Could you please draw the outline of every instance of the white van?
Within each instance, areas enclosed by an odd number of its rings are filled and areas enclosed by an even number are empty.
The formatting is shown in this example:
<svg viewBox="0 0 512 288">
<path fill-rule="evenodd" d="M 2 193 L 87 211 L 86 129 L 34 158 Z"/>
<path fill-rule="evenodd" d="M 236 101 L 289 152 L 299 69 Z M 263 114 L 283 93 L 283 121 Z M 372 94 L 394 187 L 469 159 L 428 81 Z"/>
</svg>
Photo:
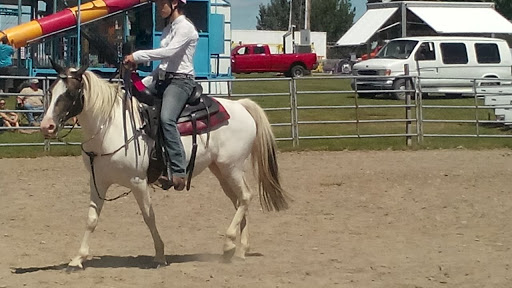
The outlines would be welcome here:
<svg viewBox="0 0 512 288">
<path fill-rule="evenodd" d="M 456 94 L 472 93 L 475 79 L 481 78 L 498 79 L 512 79 L 512 62 L 511 51 L 506 41 L 494 38 L 472 37 L 464 37 L 426 36 L 424 37 L 411 37 L 394 39 L 387 43 L 374 58 L 357 63 L 353 67 L 353 76 L 390 76 L 385 78 L 358 78 L 357 81 L 352 80 L 352 87 L 355 91 L 356 81 L 358 95 L 369 97 L 379 93 L 365 93 L 364 90 L 404 90 L 406 79 L 395 77 L 404 75 L 404 65 L 408 63 L 410 76 L 419 76 L 422 93 L 433 93 Z M 395 92 L 391 94 L 397 99 L 403 99 L 404 93 Z M 477 86 L 484 83 L 499 84 L 499 81 L 477 81 Z"/>
</svg>

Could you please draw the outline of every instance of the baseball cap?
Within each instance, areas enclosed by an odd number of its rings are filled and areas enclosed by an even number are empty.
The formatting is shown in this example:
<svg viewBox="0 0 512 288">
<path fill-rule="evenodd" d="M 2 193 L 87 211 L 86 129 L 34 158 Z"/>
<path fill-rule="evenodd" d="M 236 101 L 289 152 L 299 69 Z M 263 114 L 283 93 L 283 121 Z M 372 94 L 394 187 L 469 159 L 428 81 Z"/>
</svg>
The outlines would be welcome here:
<svg viewBox="0 0 512 288">
<path fill-rule="evenodd" d="M 29 83 L 32 84 L 39 84 L 39 80 L 37 79 L 30 79 Z"/>
</svg>

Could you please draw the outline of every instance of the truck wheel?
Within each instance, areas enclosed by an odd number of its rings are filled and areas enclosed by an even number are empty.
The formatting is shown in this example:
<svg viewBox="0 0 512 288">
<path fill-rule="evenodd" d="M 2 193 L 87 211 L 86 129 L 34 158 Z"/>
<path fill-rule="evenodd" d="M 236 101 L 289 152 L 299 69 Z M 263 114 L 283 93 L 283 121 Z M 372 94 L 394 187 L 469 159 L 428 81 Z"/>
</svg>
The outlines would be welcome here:
<svg viewBox="0 0 512 288">
<path fill-rule="evenodd" d="M 295 78 L 302 77 L 303 77 L 305 73 L 305 68 L 300 65 L 294 65 L 290 70 L 291 77 L 297 77 Z"/>
<path fill-rule="evenodd" d="M 343 74 L 351 74 L 352 72 L 352 65 L 349 61 L 345 60 L 343 60 L 338 63 L 338 71 L 336 72 Z"/>
</svg>

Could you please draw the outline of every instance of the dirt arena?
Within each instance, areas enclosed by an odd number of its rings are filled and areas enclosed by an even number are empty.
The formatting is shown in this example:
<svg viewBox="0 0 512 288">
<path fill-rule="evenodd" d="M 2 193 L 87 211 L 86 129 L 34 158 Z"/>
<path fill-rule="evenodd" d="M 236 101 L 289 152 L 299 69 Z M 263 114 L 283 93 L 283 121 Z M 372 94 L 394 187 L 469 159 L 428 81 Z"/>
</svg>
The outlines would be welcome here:
<svg viewBox="0 0 512 288">
<path fill-rule="evenodd" d="M 80 158 L 0 159 L 0 200 L 0 288 L 13 287 L 313 287 L 391 287 L 395 288 L 436 287 L 512 287 L 512 200 L 511 193 L 512 171 L 512 152 L 507 150 L 471 151 L 461 150 L 412 151 L 279 153 L 278 157 L 283 185 L 295 199 L 288 211 L 277 213 L 263 213 L 256 197 L 250 210 L 251 253 L 248 259 L 227 264 L 219 262 L 223 235 L 234 213 L 229 201 L 209 171 L 194 179 L 191 191 L 183 192 L 155 190 L 152 194 L 159 231 L 166 245 L 166 253 L 169 266 L 158 269 L 146 269 L 154 253 L 151 237 L 132 196 L 105 204 L 97 229 L 90 241 L 93 258 L 85 263 L 86 270 L 68 274 L 62 269 L 77 252 L 84 231 L 88 202 L 88 178 Z M 116 187 L 108 192 L 110 196 L 125 192 L 125 188 Z"/>
</svg>

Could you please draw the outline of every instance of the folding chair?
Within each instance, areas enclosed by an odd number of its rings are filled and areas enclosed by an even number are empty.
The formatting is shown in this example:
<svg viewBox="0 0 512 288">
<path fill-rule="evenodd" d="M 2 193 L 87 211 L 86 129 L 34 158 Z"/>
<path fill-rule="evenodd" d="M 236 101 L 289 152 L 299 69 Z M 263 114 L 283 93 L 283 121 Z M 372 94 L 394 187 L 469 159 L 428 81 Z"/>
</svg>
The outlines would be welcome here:
<svg viewBox="0 0 512 288">
<path fill-rule="evenodd" d="M 26 110 L 24 107 L 23 103 L 17 99 L 17 101 L 15 105 L 15 110 L 25 110 L 22 112 L 18 112 L 20 121 L 20 124 L 27 125 L 29 124 L 27 113 L 32 113 L 36 122 L 41 122 L 41 121 L 43 117 L 44 116 L 42 112 L 33 112 L 30 110 Z"/>
</svg>

